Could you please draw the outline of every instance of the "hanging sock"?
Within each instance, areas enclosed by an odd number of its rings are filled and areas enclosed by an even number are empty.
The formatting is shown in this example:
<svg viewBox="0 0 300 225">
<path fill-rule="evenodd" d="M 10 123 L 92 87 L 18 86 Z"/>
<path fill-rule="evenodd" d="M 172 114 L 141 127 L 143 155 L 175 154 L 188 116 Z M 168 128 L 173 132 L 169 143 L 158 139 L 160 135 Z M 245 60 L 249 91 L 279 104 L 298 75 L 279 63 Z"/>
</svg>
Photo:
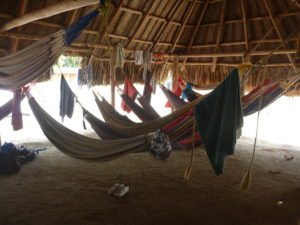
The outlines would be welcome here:
<svg viewBox="0 0 300 225">
<path fill-rule="evenodd" d="M 19 130 L 23 128 L 23 124 L 21 108 L 21 102 L 23 97 L 22 96 L 22 90 L 20 89 L 14 91 L 14 94 L 12 106 L 12 120 L 11 125 L 12 123 L 13 128 L 15 131 Z"/>
<path fill-rule="evenodd" d="M 133 85 L 131 81 L 130 81 L 128 77 L 125 77 L 124 84 L 124 89 L 123 93 L 128 95 L 130 99 L 131 98 L 134 102 L 136 98 L 138 93 L 136 89 Z M 122 100 L 121 104 L 121 108 L 128 113 L 132 112 L 131 111 L 130 107 L 125 103 L 126 102 Z"/>
<path fill-rule="evenodd" d="M 72 92 L 70 88 L 63 75 L 61 76 L 60 95 L 60 115 L 62 118 L 62 123 L 66 115 L 70 118 L 72 117 L 74 109 L 74 97 Z"/>
</svg>

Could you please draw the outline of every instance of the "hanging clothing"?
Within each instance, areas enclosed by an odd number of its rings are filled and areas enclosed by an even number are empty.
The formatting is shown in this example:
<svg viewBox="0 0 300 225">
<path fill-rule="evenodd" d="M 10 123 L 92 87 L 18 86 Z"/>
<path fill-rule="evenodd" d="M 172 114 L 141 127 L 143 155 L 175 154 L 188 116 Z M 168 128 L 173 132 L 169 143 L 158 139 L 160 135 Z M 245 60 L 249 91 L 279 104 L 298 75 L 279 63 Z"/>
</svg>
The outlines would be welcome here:
<svg viewBox="0 0 300 225">
<path fill-rule="evenodd" d="M 179 76 L 176 83 L 174 88 L 173 91 L 174 94 L 179 97 L 180 95 L 181 97 L 182 91 L 182 90 L 180 86 L 180 85 L 184 86 L 184 83 L 181 77 Z M 168 100 L 167 103 L 165 105 L 166 108 L 171 108 L 172 106 Z"/>
<path fill-rule="evenodd" d="M 144 99 L 150 104 L 151 100 L 152 86 L 151 87 L 152 72 L 148 70 L 146 74 L 146 78 L 144 86 L 143 95 Z"/>
<path fill-rule="evenodd" d="M 136 98 L 138 93 L 136 89 L 128 77 L 125 77 L 124 84 L 124 89 L 123 93 L 128 95 L 129 97 L 130 98 L 131 98 L 134 102 Z M 128 113 L 132 112 L 131 111 L 131 108 L 125 103 L 126 102 L 122 100 L 121 104 L 121 108 Z"/>
<path fill-rule="evenodd" d="M 69 86 L 64 77 L 65 76 L 61 76 L 60 93 L 60 115 L 62 118 L 62 123 L 66 115 L 70 118 L 72 117 L 74 109 L 74 97 L 72 91 Z"/>
<path fill-rule="evenodd" d="M 182 99 L 186 99 L 186 97 L 189 101 L 188 97 L 192 97 L 192 91 L 193 93 L 192 87 L 192 83 L 188 82 L 187 81 L 185 89 L 182 91 L 182 95 L 181 96 Z"/>
<path fill-rule="evenodd" d="M 135 53 L 135 65 L 143 65 L 143 51 L 141 50 L 136 50 Z"/>
<path fill-rule="evenodd" d="M 93 70 L 92 65 L 88 65 L 88 66 L 78 69 L 78 71 L 77 84 L 80 86 L 88 85 L 86 86 L 91 87 L 93 83 Z"/>
<path fill-rule="evenodd" d="M 208 96 L 195 106 L 195 114 L 197 125 L 205 147 L 210 162 L 216 175 L 219 175 L 223 173 L 224 163 L 225 157 L 234 153 L 236 141 L 236 133 L 237 129 L 243 126 L 243 116 L 240 98 L 240 86 L 238 69 L 234 69 L 225 79 L 222 83 L 215 88 Z"/>
<path fill-rule="evenodd" d="M 126 58 L 124 49 L 121 43 L 119 43 L 116 45 L 115 52 L 115 66 L 116 68 L 120 67 L 118 68 L 123 68 L 124 66 L 125 60 Z"/>
<path fill-rule="evenodd" d="M 12 119 L 11 123 L 15 131 L 19 130 L 23 128 L 23 124 L 21 108 L 21 102 L 23 98 L 22 94 L 22 90 L 20 89 L 16 90 L 14 92 L 12 107 Z"/>
</svg>

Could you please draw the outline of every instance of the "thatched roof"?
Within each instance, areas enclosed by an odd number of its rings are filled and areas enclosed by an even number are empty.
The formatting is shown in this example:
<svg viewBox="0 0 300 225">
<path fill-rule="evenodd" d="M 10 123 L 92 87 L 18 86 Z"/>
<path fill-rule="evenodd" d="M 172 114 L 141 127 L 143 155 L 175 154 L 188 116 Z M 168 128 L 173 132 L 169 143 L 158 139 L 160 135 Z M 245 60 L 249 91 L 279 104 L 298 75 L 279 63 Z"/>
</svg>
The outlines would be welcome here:
<svg viewBox="0 0 300 225">
<path fill-rule="evenodd" d="M 297 30 L 300 26 L 300 0 L 160 0 L 121 0 L 114 1 L 109 16 L 109 30 L 110 44 L 122 43 L 126 51 L 127 63 L 124 70 L 137 80 L 142 80 L 137 71 L 141 70 L 133 65 L 134 50 L 149 50 L 154 53 L 164 54 L 164 57 L 154 58 L 153 68 L 158 78 L 166 77 L 166 71 L 171 70 L 178 72 L 182 71 L 182 65 L 186 65 L 184 74 L 185 78 L 201 85 L 211 86 L 221 81 L 227 72 L 247 58 L 254 64 L 276 49 L 266 64 L 271 78 L 285 76 L 287 70 L 295 70 L 296 66 L 294 58 L 296 51 Z M 3 56 L 32 44 L 36 40 L 53 33 L 59 29 L 65 27 L 95 9 L 99 5 L 90 5 L 29 23 L 25 25 L 6 31 L 0 32 L 0 54 Z M 54 0 L 1 0 L 0 7 L 0 26 L 12 19 L 62 1 Z M 98 16 L 83 32 L 80 36 L 68 49 L 66 54 L 84 56 L 88 60 L 91 56 L 91 46 L 98 32 L 103 17 Z M 109 71 L 109 55 L 102 55 L 100 59 L 92 58 L 95 75 L 100 83 L 104 80 L 103 70 Z M 104 37 L 104 33 L 101 29 L 100 39 L 94 46 L 98 56 L 107 49 L 108 42 Z M 256 76 L 253 76 L 253 84 Z"/>
</svg>

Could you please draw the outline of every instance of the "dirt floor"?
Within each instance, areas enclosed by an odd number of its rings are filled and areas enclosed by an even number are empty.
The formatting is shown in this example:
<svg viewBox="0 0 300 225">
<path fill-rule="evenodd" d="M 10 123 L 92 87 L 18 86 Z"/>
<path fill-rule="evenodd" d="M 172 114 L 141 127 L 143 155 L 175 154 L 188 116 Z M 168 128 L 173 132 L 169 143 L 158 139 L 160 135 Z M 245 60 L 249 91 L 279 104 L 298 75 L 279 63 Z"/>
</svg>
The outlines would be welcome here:
<svg viewBox="0 0 300 225">
<path fill-rule="evenodd" d="M 192 170 L 192 181 L 186 182 L 183 178 L 184 171 L 188 164 L 190 157 L 190 151 L 179 151 L 173 152 L 168 160 L 160 161 L 155 159 L 147 153 L 131 154 L 111 162 L 103 163 L 82 161 L 66 156 L 47 143 L 28 144 L 29 147 L 42 147 L 49 145 L 49 150 L 40 153 L 37 159 L 23 166 L 18 174 L 7 176 L 0 176 L 0 225 L 7 225 L 58 225 L 62 224 L 67 225 L 92 225 L 96 224 L 111 225 L 175 224 L 235 225 L 300 225 L 300 152 L 285 146 L 266 147 L 262 146 L 258 147 L 253 171 L 253 179 L 251 189 L 245 192 L 239 190 L 239 184 L 249 164 L 253 145 L 244 140 L 238 142 L 236 154 L 226 160 L 225 173 L 219 177 L 213 174 L 206 155 L 203 149 L 197 149 L 197 153 Z M 112 185 L 121 182 L 130 184 L 130 191 L 124 198 L 118 199 L 108 196 L 107 192 Z M 286 160 L 285 155 L 289 157 L 294 156 L 293 160 Z"/>
</svg>

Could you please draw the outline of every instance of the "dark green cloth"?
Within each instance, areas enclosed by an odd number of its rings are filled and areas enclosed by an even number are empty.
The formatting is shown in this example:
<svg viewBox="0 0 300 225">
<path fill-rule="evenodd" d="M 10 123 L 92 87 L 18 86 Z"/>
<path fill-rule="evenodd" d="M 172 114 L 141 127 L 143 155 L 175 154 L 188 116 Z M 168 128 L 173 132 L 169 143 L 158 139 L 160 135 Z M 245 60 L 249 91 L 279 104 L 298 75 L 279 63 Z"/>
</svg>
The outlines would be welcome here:
<svg viewBox="0 0 300 225">
<path fill-rule="evenodd" d="M 224 80 L 221 84 L 216 87 L 205 99 L 195 106 L 195 116 L 199 131 L 202 137 L 205 148 L 214 171 L 217 176 L 223 173 L 224 163 L 225 157 L 234 153 L 236 141 L 236 130 L 243 126 L 243 116 L 240 99 L 240 86 L 238 69 L 234 69 Z"/>
<path fill-rule="evenodd" d="M 60 93 L 60 115 L 62 118 L 62 123 L 66 115 L 70 118 L 72 117 L 74 109 L 74 97 L 72 91 L 69 86 L 63 75 L 61 76 Z"/>
</svg>

